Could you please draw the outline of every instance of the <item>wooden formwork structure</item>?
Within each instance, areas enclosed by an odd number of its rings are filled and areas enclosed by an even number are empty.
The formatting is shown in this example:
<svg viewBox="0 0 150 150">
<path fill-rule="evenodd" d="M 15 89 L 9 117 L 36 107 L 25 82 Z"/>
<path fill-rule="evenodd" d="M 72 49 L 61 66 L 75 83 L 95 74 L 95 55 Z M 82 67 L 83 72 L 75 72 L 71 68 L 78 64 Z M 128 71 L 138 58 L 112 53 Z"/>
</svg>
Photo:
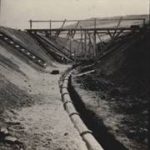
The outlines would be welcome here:
<svg viewBox="0 0 150 150">
<path fill-rule="evenodd" d="M 77 41 L 78 45 L 76 47 L 81 49 L 82 53 L 84 53 L 84 58 L 81 54 L 82 60 L 83 58 L 85 59 L 90 56 L 95 59 L 97 55 L 97 43 L 103 43 L 101 44 L 103 49 L 104 45 L 103 46 L 104 39 L 103 41 L 102 36 L 107 36 L 109 37 L 109 41 L 112 42 L 119 38 L 122 34 L 128 33 L 132 31 L 138 31 L 142 28 L 141 27 L 145 26 L 145 18 L 134 18 L 130 19 L 124 18 L 116 19 L 112 19 L 110 20 L 116 22 L 116 25 L 113 27 L 99 27 L 97 22 L 102 21 L 108 21 L 108 19 L 100 19 L 93 18 L 95 19 L 87 20 L 39 20 L 30 20 L 30 29 L 28 29 L 29 32 L 34 33 L 40 32 L 45 34 L 49 38 L 53 37 L 58 38 L 62 35 L 64 35 L 66 39 L 70 42 L 69 46 L 70 52 L 70 56 L 75 58 L 76 59 L 78 52 L 78 50 L 73 50 L 72 52 L 72 42 Z M 122 21 L 141 21 L 141 26 L 137 25 L 132 25 L 128 27 L 120 27 L 120 25 Z M 39 23 L 47 23 L 49 24 L 49 28 L 43 29 L 42 28 L 38 29 L 33 27 L 33 25 Z M 90 22 L 91 26 L 89 27 L 81 26 L 80 22 L 88 22 L 86 21 Z M 54 24 L 60 24 L 60 26 L 54 27 Z M 68 26 L 67 23 L 71 23 Z"/>
</svg>

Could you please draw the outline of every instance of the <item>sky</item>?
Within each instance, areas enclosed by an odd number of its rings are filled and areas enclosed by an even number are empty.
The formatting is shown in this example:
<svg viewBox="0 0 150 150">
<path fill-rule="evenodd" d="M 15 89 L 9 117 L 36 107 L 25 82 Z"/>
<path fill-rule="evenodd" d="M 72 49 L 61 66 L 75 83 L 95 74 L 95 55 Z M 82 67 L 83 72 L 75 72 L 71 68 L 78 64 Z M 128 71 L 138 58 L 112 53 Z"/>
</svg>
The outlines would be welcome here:
<svg viewBox="0 0 150 150">
<path fill-rule="evenodd" d="M 0 25 L 7 26 L 15 28 L 19 28 L 23 29 L 25 28 L 29 28 L 29 20 L 32 19 L 50 20 L 51 18 L 52 20 L 59 19 L 82 19 L 94 17 L 102 17 L 119 16 L 131 14 L 148 14 L 149 8 L 149 0 L 0 0 L 1 1 L 0 20 Z"/>
</svg>

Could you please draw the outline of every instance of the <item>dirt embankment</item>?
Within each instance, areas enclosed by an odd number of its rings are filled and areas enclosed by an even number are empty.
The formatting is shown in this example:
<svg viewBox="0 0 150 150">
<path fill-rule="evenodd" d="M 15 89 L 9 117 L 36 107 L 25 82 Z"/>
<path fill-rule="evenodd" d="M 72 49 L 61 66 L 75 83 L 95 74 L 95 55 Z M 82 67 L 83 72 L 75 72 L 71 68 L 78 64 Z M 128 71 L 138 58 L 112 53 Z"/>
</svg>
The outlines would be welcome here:
<svg viewBox="0 0 150 150">
<path fill-rule="evenodd" d="M 86 150 L 86 147 L 84 143 L 78 133 L 73 126 L 67 114 L 63 108 L 59 91 L 58 83 L 61 73 L 69 66 L 60 64 L 50 61 L 49 65 L 43 73 L 38 67 L 33 67 L 33 63 L 28 63 L 28 60 L 21 55 L 13 48 L 5 43 L 1 43 L 0 48 L 0 149 L 3 150 L 35 150 L 61 150 L 59 149 L 67 150 Z M 29 48 L 36 46 L 36 44 L 31 40 L 30 42 L 23 36 L 25 42 L 24 44 Z M 39 48 L 39 55 L 46 60 L 48 59 L 43 50 Z M 13 37 L 15 32 L 19 32 L 20 35 L 22 33 L 19 31 L 8 30 L 9 34 Z M 55 69 L 59 70 L 60 74 L 54 75 L 50 74 L 52 70 L 57 70 Z M 15 37 L 18 41 L 23 42 L 19 37 Z M 34 46 L 32 47 L 32 41 Z"/>
<path fill-rule="evenodd" d="M 149 40 L 150 38 L 150 33 L 145 33 L 147 34 L 142 35 L 138 41 L 134 44 L 125 49 L 121 47 L 103 59 L 97 64 L 92 68 L 96 72 L 87 75 L 79 76 L 74 78 L 75 83 L 74 83 L 80 94 L 82 96 L 86 106 L 95 113 L 98 117 L 102 119 L 108 130 L 111 133 L 128 149 L 133 150 L 141 150 L 139 149 L 148 150 L 148 130 L 149 118 L 148 120 L 150 101 L 149 103 L 150 89 L 150 50 L 149 52 L 150 46 Z M 78 73 L 83 71 L 83 69 L 79 68 Z"/>
<path fill-rule="evenodd" d="M 35 54 L 39 57 L 43 59 L 43 60 L 47 62 L 48 65 L 52 65 L 53 61 L 49 55 L 47 55 L 46 51 L 41 47 L 39 43 L 26 32 L 24 31 L 11 29 L 11 28 L 0 27 L 0 31 L 1 31 L 12 38 L 13 38 L 13 40 L 17 42 L 17 43 L 22 45 L 25 49 L 26 48 L 34 54 Z M 2 41 L 1 44 L 3 44 Z"/>
</svg>

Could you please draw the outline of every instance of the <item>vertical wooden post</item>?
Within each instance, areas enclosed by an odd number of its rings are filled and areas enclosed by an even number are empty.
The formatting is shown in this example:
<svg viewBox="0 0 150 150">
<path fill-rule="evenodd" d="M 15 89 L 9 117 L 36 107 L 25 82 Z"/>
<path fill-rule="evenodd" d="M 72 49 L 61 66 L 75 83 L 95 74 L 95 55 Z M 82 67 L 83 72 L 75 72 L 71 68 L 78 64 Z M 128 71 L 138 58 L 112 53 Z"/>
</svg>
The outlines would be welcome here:
<svg viewBox="0 0 150 150">
<path fill-rule="evenodd" d="M 72 42 L 70 37 L 70 59 L 72 56 Z"/>
<path fill-rule="evenodd" d="M 74 49 L 73 54 L 73 58 L 76 62 L 76 54 L 77 48 L 76 50 L 74 46 L 73 47 Z M 74 40 L 73 44 L 74 44 L 77 46 L 75 47 L 79 47 L 75 44 L 79 44 L 78 43 L 78 41 Z"/>
<path fill-rule="evenodd" d="M 52 24 L 51 19 L 49 23 L 51 24 L 49 24 L 50 26 L 50 39 L 52 34 L 52 32 L 51 34 Z"/>
<path fill-rule="evenodd" d="M 71 36 L 71 28 L 70 30 L 69 38 L 70 42 L 69 40 L 70 53 L 70 57 L 72 57 L 71 53 L 72 55 L 72 49 Z"/>
<path fill-rule="evenodd" d="M 145 17 L 143 20 L 143 27 L 145 27 L 146 21 Z"/>
<path fill-rule="evenodd" d="M 88 33 L 89 42 L 88 43 L 88 51 L 90 57 L 91 55 L 91 46 L 92 44 L 91 39 L 91 35 L 92 34 Z"/>
<path fill-rule="evenodd" d="M 32 29 L 32 20 L 29 20 L 30 25 L 30 29 Z"/>
<path fill-rule="evenodd" d="M 83 49 L 83 34 L 81 30 L 81 46 L 82 54 L 84 50 Z"/>
<path fill-rule="evenodd" d="M 84 46 L 85 56 L 86 58 L 87 48 L 87 31 L 85 29 L 84 36 Z"/>
<path fill-rule="evenodd" d="M 96 17 L 94 20 L 94 57 L 96 57 L 97 53 L 96 40 Z"/>
<path fill-rule="evenodd" d="M 78 50 L 80 52 L 81 49 L 82 51 L 82 39 L 80 37 L 78 45 L 76 52 L 75 59 L 76 59 L 78 55 Z"/>
</svg>

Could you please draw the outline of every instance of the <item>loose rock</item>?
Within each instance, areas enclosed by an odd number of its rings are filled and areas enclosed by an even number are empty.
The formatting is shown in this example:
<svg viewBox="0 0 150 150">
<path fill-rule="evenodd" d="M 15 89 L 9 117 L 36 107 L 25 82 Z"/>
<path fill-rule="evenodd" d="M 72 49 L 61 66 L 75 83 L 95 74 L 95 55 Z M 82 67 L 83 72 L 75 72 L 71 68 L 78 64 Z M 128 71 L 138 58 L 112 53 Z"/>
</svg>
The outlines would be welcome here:
<svg viewBox="0 0 150 150">
<path fill-rule="evenodd" d="M 54 70 L 50 73 L 52 74 L 56 74 L 54 75 L 59 74 L 59 70 Z"/>
</svg>

